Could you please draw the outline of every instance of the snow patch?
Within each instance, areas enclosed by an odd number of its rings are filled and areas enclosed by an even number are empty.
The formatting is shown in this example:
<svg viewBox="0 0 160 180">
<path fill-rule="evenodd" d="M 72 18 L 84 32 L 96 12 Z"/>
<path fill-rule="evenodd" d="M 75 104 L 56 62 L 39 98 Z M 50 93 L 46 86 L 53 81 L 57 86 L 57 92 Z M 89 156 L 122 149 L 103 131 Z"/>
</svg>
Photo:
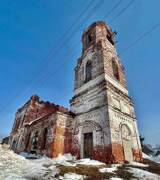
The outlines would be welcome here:
<svg viewBox="0 0 160 180">
<path fill-rule="evenodd" d="M 160 176 L 156 174 L 154 174 L 144 170 L 136 168 L 130 168 L 129 172 L 133 173 L 133 177 L 134 176 L 139 179 L 145 180 L 148 179 L 149 180 L 150 179 L 151 180 L 158 179 L 156 180 L 160 179 Z"/>
<path fill-rule="evenodd" d="M 139 167 L 148 167 L 149 165 L 137 162 L 130 162 L 130 166 L 131 165 Z"/>
<path fill-rule="evenodd" d="M 111 167 L 109 168 L 102 168 L 98 170 L 102 173 L 115 173 L 113 172 L 117 170 L 117 167 Z"/>
<path fill-rule="evenodd" d="M 143 158 L 146 159 L 159 163 L 160 163 L 160 155 L 156 156 L 154 155 L 150 155 L 150 156 L 144 153 L 142 153 Z"/>
<path fill-rule="evenodd" d="M 38 159 L 42 157 L 41 155 L 33 154 L 26 152 L 23 152 L 19 153 L 19 155 L 25 158 L 30 159 Z"/>
<path fill-rule="evenodd" d="M 50 177 L 54 178 L 57 173 L 58 175 L 58 169 L 57 169 L 52 161 L 49 161 L 49 158 L 45 158 L 41 160 L 36 160 L 32 161 L 28 160 L 23 157 L 16 154 L 12 151 L 7 148 L 9 147 L 0 145 L 0 179 L 11 180 L 17 180 L 22 179 L 20 180 L 33 179 L 44 179 L 44 180 Z M 49 163 L 48 162 L 51 164 L 47 167 L 45 167 L 45 163 Z"/>
<path fill-rule="evenodd" d="M 86 158 L 84 159 L 78 160 L 77 159 L 76 164 L 91 165 L 96 166 L 104 165 L 106 164 L 96 160 L 91 160 L 90 158 Z"/>
<path fill-rule="evenodd" d="M 74 173 L 68 173 L 64 174 L 63 178 L 62 176 L 58 179 L 63 180 L 84 180 L 85 178 L 85 176 L 76 174 Z"/>
<path fill-rule="evenodd" d="M 73 163 L 75 159 L 75 157 L 70 154 L 66 154 L 62 155 L 60 154 L 58 157 L 53 159 L 54 162 L 55 160 L 55 163 L 59 165 L 70 166 L 74 166 L 77 164 Z"/>
</svg>

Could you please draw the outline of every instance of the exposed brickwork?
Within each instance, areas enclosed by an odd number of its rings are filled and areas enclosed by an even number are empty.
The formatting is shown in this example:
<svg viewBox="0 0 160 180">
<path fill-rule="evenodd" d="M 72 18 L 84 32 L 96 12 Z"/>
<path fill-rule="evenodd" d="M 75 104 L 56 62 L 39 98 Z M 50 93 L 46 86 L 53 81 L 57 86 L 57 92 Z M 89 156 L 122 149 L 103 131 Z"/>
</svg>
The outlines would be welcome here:
<svg viewBox="0 0 160 180">
<path fill-rule="evenodd" d="M 34 151 L 32 147 L 32 140 L 35 132 L 38 132 L 38 142 L 37 146 L 36 153 L 43 154 L 45 154 L 50 157 L 54 157 L 58 155 L 59 153 L 63 154 L 64 153 L 69 152 L 68 146 L 71 146 L 69 145 L 65 145 L 63 144 L 67 142 L 66 141 L 71 144 L 71 139 L 72 137 L 68 127 L 62 123 L 65 123 L 66 119 L 70 122 L 72 118 L 72 113 L 68 111 L 69 110 L 61 106 L 56 105 L 52 103 L 40 101 L 38 96 L 32 96 L 30 100 L 21 108 L 17 111 L 15 120 L 13 128 L 11 133 L 10 140 L 10 144 L 12 145 L 15 139 L 16 143 L 16 147 L 15 150 L 13 146 L 13 149 L 18 153 L 23 151 L 27 151 L 30 152 Z M 59 123 L 60 119 L 57 117 L 59 117 L 59 113 L 62 113 L 61 117 L 63 122 Z M 44 134 L 44 133 L 46 129 L 46 134 Z"/>
<path fill-rule="evenodd" d="M 137 161 L 142 161 L 143 159 L 142 155 L 142 151 L 139 149 L 135 149 L 133 150 L 134 160 Z"/>
<path fill-rule="evenodd" d="M 70 100 L 71 106 L 71 111 L 61 106 L 48 102 L 40 101 L 39 97 L 35 95 L 21 108 L 17 111 L 15 120 L 10 137 L 10 144 L 12 149 L 17 153 L 25 151 L 41 154 L 45 154 L 50 157 L 56 157 L 60 154 L 69 153 L 73 154 L 77 159 L 88 157 L 107 163 L 121 163 L 127 161 L 141 161 L 142 159 L 141 147 L 139 137 L 133 102 L 129 96 L 126 84 L 125 74 L 123 65 L 121 63 L 116 51 L 114 39 L 115 34 L 110 27 L 103 22 L 95 22 L 85 30 L 82 37 L 83 48 L 81 57 L 77 60 L 77 64 L 75 70 L 74 97 Z"/>
<path fill-rule="evenodd" d="M 107 147 L 97 146 L 93 149 L 93 159 L 94 159 L 107 163 L 112 163 L 113 161 L 112 156 L 112 152 L 111 145 Z"/>
<path fill-rule="evenodd" d="M 124 162 L 125 160 L 123 149 L 122 145 L 114 143 L 112 145 L 112 159 L 113 163 Z"/>
</svg>

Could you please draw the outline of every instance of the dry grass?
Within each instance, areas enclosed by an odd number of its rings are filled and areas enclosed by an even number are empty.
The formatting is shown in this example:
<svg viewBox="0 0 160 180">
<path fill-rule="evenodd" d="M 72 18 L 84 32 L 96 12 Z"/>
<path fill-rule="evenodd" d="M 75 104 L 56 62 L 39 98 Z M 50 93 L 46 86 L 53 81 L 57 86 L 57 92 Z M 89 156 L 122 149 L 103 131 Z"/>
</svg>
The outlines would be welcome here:
<svg viewBox="0 0 160 180">
<path fill-rule="evenodd" d="M 62 175 L 63 177 L 64 174 L 69 172 L 78 174 L 83 175 L 84 175 L 88 178 L 85 179 L 90 180 L 97 180 L 110 179 L 108 178 L 113 177 L 114 174 L 112 173 L 101 173 L 99 170 L 99 168 L 104 168 L 104 164 L 103 166 L 99 166 L 85 165 L 80 165 L 80 164 L 74 167 L 75 166 L 61 166 L 59 167 L 60 171 L 60 175 Z M 107 167 L 106 165 L 105 167 Z"/>
<path fill-rule="evenodd" d="M 108 179 L 112 177 L 118 177 L 126 180 L 130 180 L 130 179 L 134 178 L 133 174 L 127 171 L 128 168 L 124 165 L 117 167 L 118 169 L 113 173 L 102 173 L 98 170 L 101 168 L 105 168 L 103 167 L 105 166 L 98 166 L 84 165 L 78 165 L 76 166 L 61 166 L 59 167 L 60 171 L 60 175 L 62 175 L 62 177 L 65 173 L 69 173 L 69 172 L 78 174 L 83 175 L 85 176 L 87 180 L 103 180 Z M 110 165 L 106 165 L 105 167 L 110 167 Z"/>
<path fill-rule="evenodd" d="M 149 172 L 154 173 L 160 175 L 160 166 L 159 164 L 148 160 L 144 160 L 143 164 L 147 164 L 150 166 L 146 167 L 141 167 L 127 164 L 121 165 L 123 166 L 118 166 L 116 171 L 113 172 L 115 173 L 102 173 L 98 170 L 101 168 L 108 167 L 112 167 L 109 165 L 103 166 L 105 165 L 100 166 L 84 165 L 78 164 L 80 165 L 72 166 L 59 166 L 60 171 L 60 175 L 62 175 L 62 177 L 65 173 L 69 173 L 69 172 L 78 174 L 83 175 L 85 176 L 87 180 L 103 180 L 108 179 L 112 177 L 117 177 L 121 178 L 125 180 L 130 180 L 135 178 L 133 174 L 134 173 L 132 173 L 128 171 L 130 167 L 133 167 L 148 171 Z"/>
<path fill-rule="evenodd" d="M 133 175 L 134 174 L 128 171 L 128 167 L 125 165 L 121 165 L 123 166 L 118 167 L 117 171 L 115 171 L 116 177 L 117 177 L 121 178 L 125 180 L 129 180 L 135 178 Z"/>
<path fill-rule="evenodd" d="M 132 166 L 134 165 L 130 166 L 132 165 L 128 165 L 128 167 L 133 167 L 148 171 L 149 172 L 159 175 L 160 175 L 160 164 L 157 163 L 153 161 L 146 159 L 145 160 L 144 158 L 143 163 L 148 165 L 150 166 L 146 167 Z"/>
<path fill-rule="evenodd" d="M 160 175 L 160 164 L 146 159 L 145 158 L 143 163 L 146 164 L 150 165 L 148 166 L 150 167 L 146 167 L 146 171 L 147 170 L 152 173 L 154 173 Z"/>
</svg>

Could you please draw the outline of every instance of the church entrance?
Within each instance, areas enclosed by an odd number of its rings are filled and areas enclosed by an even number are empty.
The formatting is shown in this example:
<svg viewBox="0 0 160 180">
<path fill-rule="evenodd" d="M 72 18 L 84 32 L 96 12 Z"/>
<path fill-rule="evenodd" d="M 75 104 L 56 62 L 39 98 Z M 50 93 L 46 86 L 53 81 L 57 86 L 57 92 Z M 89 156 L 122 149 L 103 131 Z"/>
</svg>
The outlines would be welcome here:
<svg viewBox="0 0 160 180">
<path fill-rule="evenodd" d="M 131 132 L 127 125 L 122 125 L 122 130 L 121 128 L 122 134 L 122 138 L 124 153 L 125 161 L 126 161 L 130 162 L 133 161 L 133 157 L 132 146 L 131 136 Z"/>
<path fill-rule="evenodd" d="M 93 133 L 84 133 L 84 158 L 90 158 L 92 156 L 93 146 Z"/>
</svg>

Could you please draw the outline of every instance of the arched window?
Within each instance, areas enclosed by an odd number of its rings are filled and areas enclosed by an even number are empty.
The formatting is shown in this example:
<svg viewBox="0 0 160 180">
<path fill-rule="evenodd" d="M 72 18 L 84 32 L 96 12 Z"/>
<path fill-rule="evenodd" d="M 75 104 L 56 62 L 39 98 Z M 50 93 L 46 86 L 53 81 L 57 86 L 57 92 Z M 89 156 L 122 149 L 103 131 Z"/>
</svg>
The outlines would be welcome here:
<svg viewBox="0 0 160 180">
<path fill-rule="evenodd" d="M 91 61 L 89 61 L 86 63 L 85 76 L 85 82 L 87 82 L 91 80 L 92 78 L 92 65 Z"/>
<path fill-rule="evenodd" d="M 87 45 L 91 45 L 90 44 L 92 40 L 92 37 L 91 33 L 87 35 Z"/>
<path fill-rule="evenodd" d="M 89 32 L 91 33 L 88 33 L 86 37 L 87 39 L 86 38 L 87 46 L 90 46 L 94 39 L 94 32 Z"/>
<path fill-rule="evenodd" d="M 112 66 L 113 72 L 114 77 L 119 81 L 120 80 L 119 77 L 119 71 L 118 66 L 115 60 L 113 58 L 112 62 Z"/>
</svg>

